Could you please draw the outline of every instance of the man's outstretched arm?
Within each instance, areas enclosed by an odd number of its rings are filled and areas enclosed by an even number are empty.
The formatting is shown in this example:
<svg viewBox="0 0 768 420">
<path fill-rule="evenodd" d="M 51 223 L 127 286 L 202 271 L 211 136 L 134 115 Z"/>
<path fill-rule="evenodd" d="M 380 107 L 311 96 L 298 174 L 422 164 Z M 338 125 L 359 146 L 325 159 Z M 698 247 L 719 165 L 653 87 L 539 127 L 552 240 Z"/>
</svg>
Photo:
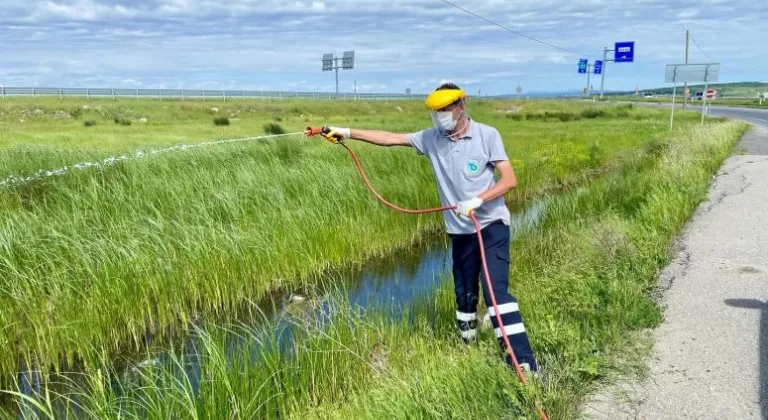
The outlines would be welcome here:
<svg viewBox="0 0 768 420">
<path fill-rule="evenodd" d="M 396 133 L 379 130 L 368 130 L 356 129 L 333 127 L 329 127 L 330 131 L 329 135 L 340 134 L 346 139 L 354 139 L 381 146 L 411 146 L 406 134 Z"/>
</svg>

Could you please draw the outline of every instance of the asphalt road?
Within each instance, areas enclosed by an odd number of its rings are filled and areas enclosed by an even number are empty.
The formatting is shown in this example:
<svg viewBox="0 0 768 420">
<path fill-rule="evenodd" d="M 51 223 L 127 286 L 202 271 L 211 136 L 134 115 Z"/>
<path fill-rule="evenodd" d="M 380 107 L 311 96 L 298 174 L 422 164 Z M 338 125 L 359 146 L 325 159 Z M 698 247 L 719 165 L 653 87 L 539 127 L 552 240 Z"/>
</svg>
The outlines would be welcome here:
<svg viewBox="0 0 768 420">
<path fill-rule="evenodd" d="M 648 364 L 650 376 L 646 381 L 622 383 L 601 391 L 585 407 L 585 418 L 598 419 L 768 419 L 768 111 L 725 107 L 712 107 L 711 115 L 742 118 L 755 126 L 741 141 L 742 151 L 727 160 L 714 179 L 707 201 L 700 206 L 682 234 L 674 261 L 660 276 L 666 321 L 654 331 L 654 353 Z"/>
<path fill-rule="evenodd" d="M 768 129 L 768 109 L 759 109 L 728 107 L 723 107 L 711 106 L 709 115 L 742 119 L 752 124 L 757 128 Z M 765 135 L 748 135 L 742 141 L 741 145 L 746 148 L 749 154 L 768 155 L 768 142 Z M 700 111 L 700 108 L 696 107 Z"/>
<path fill-rule="evenodd" d="M 744 119 L 755 124 L 768 125 L 768 109 L 748 108 L 737 107 L 719 106 L 714 105 L 710 107 L 710 115 L 721 116 Z M 696 105 L 694 109 L 700 112 L 700 106 Z"/>
</svg>

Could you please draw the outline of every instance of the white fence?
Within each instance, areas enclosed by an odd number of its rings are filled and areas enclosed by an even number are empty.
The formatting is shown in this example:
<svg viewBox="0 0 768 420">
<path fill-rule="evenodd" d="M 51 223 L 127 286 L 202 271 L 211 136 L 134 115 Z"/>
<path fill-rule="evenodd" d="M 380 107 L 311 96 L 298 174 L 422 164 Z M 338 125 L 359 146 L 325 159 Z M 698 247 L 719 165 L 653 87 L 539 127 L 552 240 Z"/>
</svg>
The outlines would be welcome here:
<svg viewBox="0 0 768 420">
<path fill-rule="evenodd" d="M 241 98 L 294 98 L 315 99 L 372 100 L 424 100 L 425 95 L 421 94 L 363 93 L 346 93 L 279 91 L 225 90 L 164 89 L 72 88 L 22 87 L 0 87 L 1 98 L 21 96 L 71 97 L 102 98 L 135 98 L 178 99 L 226 100 Z"/>
</svg>

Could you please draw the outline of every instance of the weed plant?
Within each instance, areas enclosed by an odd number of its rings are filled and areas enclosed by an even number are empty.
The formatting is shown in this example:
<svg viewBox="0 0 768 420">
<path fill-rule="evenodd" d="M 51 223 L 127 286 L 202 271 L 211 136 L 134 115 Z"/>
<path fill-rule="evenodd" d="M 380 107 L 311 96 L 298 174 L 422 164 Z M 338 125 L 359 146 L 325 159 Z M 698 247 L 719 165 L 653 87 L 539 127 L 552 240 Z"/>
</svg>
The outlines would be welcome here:
<svg viewBox="0 0 768 420">
<path fill-rule="evenodd" d="M 123 116 L 118 116 L 113 119 L 116 125 L 117 124 L 123 126 L 130 126 L 132 123 L 131 119 Z"/>
<path fill-rule="evenodd" d="M 263 126 L 263 130 L 265 134 L 270 135 L 274 135 L 283 134 L 287 133 L 283 127 L 276 123 L 268 123 Z"/>
</svg>

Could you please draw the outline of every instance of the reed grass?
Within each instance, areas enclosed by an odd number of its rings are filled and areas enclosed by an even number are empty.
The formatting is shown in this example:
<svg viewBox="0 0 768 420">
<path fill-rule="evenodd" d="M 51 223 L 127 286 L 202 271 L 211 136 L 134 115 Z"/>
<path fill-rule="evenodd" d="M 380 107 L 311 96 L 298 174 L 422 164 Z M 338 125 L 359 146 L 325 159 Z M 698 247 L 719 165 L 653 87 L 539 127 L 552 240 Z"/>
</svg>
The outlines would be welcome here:
<svg viewBox="0 0 768 420">
<path fill-rule="evenodd" d="M 23 364 L 33 361 L 46 371 L 93 358 L 93 354 L 117 353 L 129 346 L 138 349 L 147 330 L 160 335 L 171 325 L 186 325 L 191 318 L 206 314 L 225 316 L 247 299 L 257 300 L 270 291 L 295 287 L 311 274 L 382 255 L 442 227 L 439 215 L 417 217 L 400 215 L 378 205 L 368 194 L 343 151 L 321 141 L 290 138 L 197 149 L 116 164 L 101 170 L 84 170 L 0 190 L 0 376 L 5 380 Z M 27 173 L 143 147 L 198 140 L 224 129 L 227 138 L 253 134 L 278 115 L 289 132 L 311 124 L 330 123 L 405 131 L 421 129 L 429 124 L 419 103 L 300 101 L 254 101 L 219 105 L 215 113 L 241 116 L 232 126 L 212 127 L 210 102 L 92 102 L 84 111 L 82 103 L 45 100 L 34 103 L 10 100 L 2 104 L 3 121 L 0 139 L 0 167 L 6 174 Z M 578 103 L 474 102 L 472 116 L 499 128 L 522 185 L 508 198 L 520 202 L 580 183 L 596 172 L 608 172 L 651 140 L 666 137 L 664 112 Z M 409 150 L 382 149 L 354 143 L 382 195 L 413 209 L 438 205 L 429 164 Z M 505 118 L 511 107 L 578 113 L 597 107 L 604 117 L 570 121 L 516 121 Z M 77 118 L 113 119 L 117 115 L 149 122 L 122 127 L 104 123 L 85 129 Z M 57 120 L 49 115 L 62 106 L 80 110 L 72 120 Z M 682 115 L 678 133 L 690 129 L 697 117 Z M 44 110 L 22 123 L 16 119 L 31 108 Z"/>
<path fill-rule="evenodd" d="M 134 371 L 129 376 L 111 369 L 108 362 L 89 371 L 86 380 L 59 393 L 49 391 L 21 404 L 46 418 L 72 418 L 76 406 L 93 418 L 225 418 L 356 419 L 467 418 L 536 419 L 532 401 L 539 399 L 552 419 L 576 418 L 581 400 L 609 370 L 618 368 L 618 354 L 630 346 L 634 332 L 659 325 L 662 313 L 652 297 L 658 270 L 670 260 L 669 248 L 674 237 L 706 195 L 711 178 L 745 128 L 741 123 L 725 123 L 683 131 L 662 144 L 638 149 L 624 156 L 612 172 L 587 182 L 563 194 L 550 197 L 537 228 L 525 230 L 512 244 L 511 290 L 519 297 L 534 349 L 543 366 L 544 380 L 524 388 L 501 360 L 492 330 L 483 331 L 477 344 L 466 346 L 457 337 L 451 279 L 445 279 L 435 295 L 416 303 L 409 312 L 394 321 L 372 307 L 363 313 L 350 310 L 339 290 L 336 303 L 310 317 L 298 315 L 293 322 L 295 344 L 288 352 L 280 350 L 274 326 L 266 322 L 255 328 L 237 324 L 226 327 L 209 325 L 195 332 L 200 359 L 188 360 L 182 354 Z M 53 415 L 56 406 L 69 407 Z M 318 322 L 318 314 L 324 314 L 325 322 Z"/>
</svg>

